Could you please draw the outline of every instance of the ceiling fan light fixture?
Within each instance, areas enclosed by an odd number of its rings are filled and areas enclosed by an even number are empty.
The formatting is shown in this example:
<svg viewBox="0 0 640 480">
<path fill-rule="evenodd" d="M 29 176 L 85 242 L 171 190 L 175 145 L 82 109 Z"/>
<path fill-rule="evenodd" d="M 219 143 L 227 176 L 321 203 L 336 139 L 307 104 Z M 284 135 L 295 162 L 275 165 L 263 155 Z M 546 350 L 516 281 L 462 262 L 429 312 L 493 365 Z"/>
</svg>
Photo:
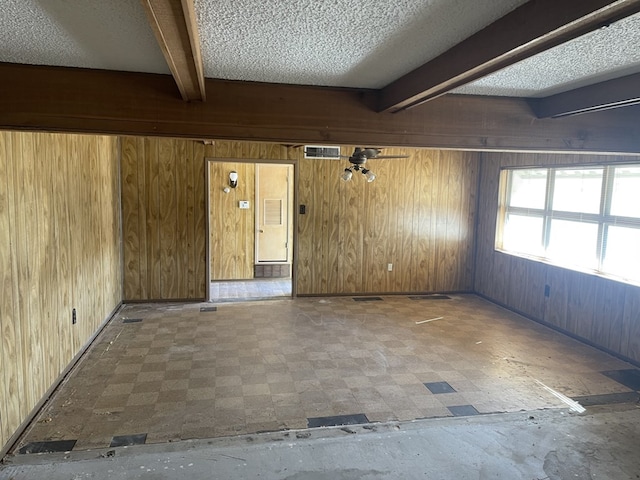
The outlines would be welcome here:
<svg viewBox="0 0 640 480">
<path fill-rule="evenodd" d="M 346 182 L 350 181 L 352 177 L 353 173 L 352 172 L 349 168 L 345 168 L 345 169 L 342 175 L 341 176 L 342 180 L 343 180 Z"/>
<path fill-rule="evenodd" d="M 367 182 L 371 183 L 372 182 L 376 179 L 376 175 L 370 170 L 366 169 L 362 169 L 362 172 L 365 176 L 367 180 Z"/>
</svg>

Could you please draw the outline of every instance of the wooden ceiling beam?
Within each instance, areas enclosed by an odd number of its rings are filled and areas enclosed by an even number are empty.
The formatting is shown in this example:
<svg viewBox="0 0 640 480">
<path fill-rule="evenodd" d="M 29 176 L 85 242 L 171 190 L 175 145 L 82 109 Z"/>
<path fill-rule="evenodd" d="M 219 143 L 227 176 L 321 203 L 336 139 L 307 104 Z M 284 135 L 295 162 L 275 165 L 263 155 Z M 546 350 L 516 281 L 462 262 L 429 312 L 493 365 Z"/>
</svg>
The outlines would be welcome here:
<svg viewBox="0 0 640 480">
<path fill-rule="evenodd" d="M 450 49 L 444 53 L 381 89 L 377 107 L 378 112 L 395 112 L 416 106 L 446 93 L 458 87 L 548 49 L 640 11 L 640 0 L 531 0 Z"/>
<path fill-rule="evenodd" d="M 205 101 L 206 97 L 202 58 L 200 48 L 200 41 L 194 7 L 193 0 L 140 0 L 147 14 L 148 20 L 184 101 Z"/>
<path fill-rule="evenodd" d="M 602 153 L 640 153 L 640 123 L 635 115 L 624 115 L 634 107 L 557 119 L 537 119 L 524 99 L 447 95 L 400 114 L 377 113 L 371 108 L 377 99 L 375 90 L 364 90 L 226 81 L 207 79 L 208 102 L 184 102 L 175 93 L 175 84 L 171 76 L 165 75 L 0 63 L 0 75 L 3 87 L 0 91 L 0 129 L 108 134 L 258 141 L 298 144 L 369 145 L 491 151 L 526 151 Z"/>
<path fill-rule="evenodd" d="M 635 74 L 606 81 L 550 96 L 541 98 L 532 98 L 527 101 L 538 118 L 560 117 L 640 104 L 640 73 Z"/>
</svg>

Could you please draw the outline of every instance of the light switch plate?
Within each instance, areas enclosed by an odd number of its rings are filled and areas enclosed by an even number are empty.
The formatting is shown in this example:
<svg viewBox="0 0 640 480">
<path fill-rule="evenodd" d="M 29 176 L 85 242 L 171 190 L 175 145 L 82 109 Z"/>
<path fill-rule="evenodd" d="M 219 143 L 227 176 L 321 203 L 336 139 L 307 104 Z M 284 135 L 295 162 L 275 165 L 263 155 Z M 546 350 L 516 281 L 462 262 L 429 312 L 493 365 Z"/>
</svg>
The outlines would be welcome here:
<svg viewBox="0 0 640 480">
<path fill-rule="evenodd" d="M 239 201 L 239 208 L 242 209 L 249 209 L 249 201 Z"/>
</svg>

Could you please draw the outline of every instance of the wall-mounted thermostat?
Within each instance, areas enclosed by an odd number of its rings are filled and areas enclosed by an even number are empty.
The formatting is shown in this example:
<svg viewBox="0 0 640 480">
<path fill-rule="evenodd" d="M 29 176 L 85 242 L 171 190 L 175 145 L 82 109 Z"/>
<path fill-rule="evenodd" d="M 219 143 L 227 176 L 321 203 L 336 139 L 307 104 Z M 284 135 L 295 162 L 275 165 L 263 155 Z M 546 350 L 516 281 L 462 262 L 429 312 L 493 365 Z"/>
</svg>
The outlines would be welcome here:
<svg viewBox="0 0 640 480">
<path fill-rule="evenodd" d="M 239 201 L 239 208 L 242 209 L 248 209 L 250 208 L 249 203 L 249 201 Z"/>
</svg>

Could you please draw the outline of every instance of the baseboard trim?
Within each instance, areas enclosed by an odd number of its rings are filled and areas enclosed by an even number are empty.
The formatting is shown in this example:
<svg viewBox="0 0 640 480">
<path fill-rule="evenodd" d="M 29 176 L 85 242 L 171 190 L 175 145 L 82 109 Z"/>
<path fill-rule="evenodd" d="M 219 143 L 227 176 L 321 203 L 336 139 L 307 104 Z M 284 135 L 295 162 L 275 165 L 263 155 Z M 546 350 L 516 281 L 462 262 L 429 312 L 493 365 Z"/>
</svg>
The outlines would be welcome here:
<svg viewBox="0 0 640 480">
<path fill-rule="evenodd" d="M 475 291 L 474 294 L 483 299 L 536 323 L 540 324 L 565 335 L 571 338 L 617 358 L 640 368 L 640 361 L 637 361 L 600 345 L 583 337 L 581 337 L 569 331 L 563 329 L 555 325 L 540 319 L 531 316 L 525 313 L 493 299 L 485 295 Z"/>
<path fill-rule="evenodd" d="M 120 311 L 126 305 L 122 300 L 110 313 L 104 320 L 88 340 L 52 384 L 41 399 L 34 407 L 17 429 L 9 438 L 5 445 L 0 450 L 0 463 L 8 453 L 12 451 L 30 425 L 40 412 L 48 400 L 52 397 L 78 365 L 80 361 L 107 325 Z"/>
</svg>

